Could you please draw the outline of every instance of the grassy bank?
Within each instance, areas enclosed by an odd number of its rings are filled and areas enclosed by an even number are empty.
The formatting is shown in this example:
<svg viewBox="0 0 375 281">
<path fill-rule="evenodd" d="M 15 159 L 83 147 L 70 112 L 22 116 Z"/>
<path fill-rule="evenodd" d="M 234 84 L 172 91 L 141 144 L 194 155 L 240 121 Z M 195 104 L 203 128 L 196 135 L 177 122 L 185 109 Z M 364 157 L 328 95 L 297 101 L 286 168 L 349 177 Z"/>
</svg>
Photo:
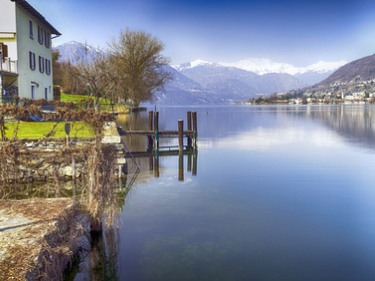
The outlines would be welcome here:
<svg viewBox="0 0 375 281">
<path fill-rule="evenodd" d="M 42 138 L 52 130 L 56 123 L 57 122 L 20 122 L 18 129 L 17 137 L 21 139 L 37 139 Z M 94 132 L 91 127 L 87 123 L 81 122 L 72 122 L 71 125 L 70 137 L 85 138 L 89 138 L 94 137 Z M 57 125 L 55 134 L 51 138 L 65 138 L 65 122 L 61 122 Z M 11 138 L 14 136 L 17 123 L 5 123 L 6 128 L 6 137 Z"/>
</svg>

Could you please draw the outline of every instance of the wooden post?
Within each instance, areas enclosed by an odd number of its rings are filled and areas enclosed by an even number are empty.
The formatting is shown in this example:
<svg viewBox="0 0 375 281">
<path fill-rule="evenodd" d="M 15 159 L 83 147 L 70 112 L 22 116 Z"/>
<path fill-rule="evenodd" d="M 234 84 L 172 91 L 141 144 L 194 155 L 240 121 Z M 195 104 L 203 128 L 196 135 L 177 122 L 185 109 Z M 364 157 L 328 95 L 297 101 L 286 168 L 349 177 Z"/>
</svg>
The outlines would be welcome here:
<svg viewBox="0 0 375 281">
<path fill-rule="evenodd" d="M 154 113 L 153 111 L 149 111 L 148 114 L 148 126 L 150 131 L 153 131 L 153 125 L 154 119 L 153 121 Z"/>
<path fill-rule="evenodd" d="M 158 151 L 159 149 L 159 112 L 155 112 L 154 115 L 154 126 L 155 142 L 155 150 Z"/>
<path fill-rule="evenodd" d="M 153 111 L 149 111 L 148 114 L 148 127 L 150 131 L 153 131 L 154 113 Z M 153 136 L 151 135 L 147 135 L 148 141 L 148 147 L 147 151 L 153 151 Z"/>
<path fill-rule="evenodd" d="M 193 145 L 195 147 L 197 147 L 198 130 L 197 123 L 197 114 L 196 112 L 192 112 L 193 126 L 193 140 L 194 138 Z"/>
<path fill-rule="evenodd" d="M 154 119 L 154 134 L 155 142 L 154 147 L 155 151 L 154 166 L 154 176 L 158 178 L 160 176 L 159 169 L 159 112 L 156 111 L 156 107 L 155 106 Z"/>
<path fill-rule="evenodd" d="M 178 120 L 178 136 L 179 150 L 182 151 L 183 151 L 183 120 Z"/>
<path fill-rule="evenodd" d="M 184 181 L 184 173 L 183 152 L 181 149 L 179 152 L 179 157 L 178 174 L 178 181 Z"/>
<path fill-rule="evenodd" d="M 187 130 L 190 131 L 192 130 L 192 115 L 190 111 L 188 111 L 187 114 Z M 188 134 L 187 137 L 187 147 L 190 149 L 192 146 L 192 136 Z"/>
</svg>

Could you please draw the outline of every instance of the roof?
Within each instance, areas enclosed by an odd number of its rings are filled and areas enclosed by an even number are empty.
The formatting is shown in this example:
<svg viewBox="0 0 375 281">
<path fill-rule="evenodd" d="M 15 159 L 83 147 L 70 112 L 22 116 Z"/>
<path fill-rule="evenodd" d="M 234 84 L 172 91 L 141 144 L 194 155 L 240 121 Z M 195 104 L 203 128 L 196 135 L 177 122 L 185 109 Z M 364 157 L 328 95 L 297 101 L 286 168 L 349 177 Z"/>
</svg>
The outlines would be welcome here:
<svg viewBox="0 0 375 281">
<path fill-rule="evenodd" d="M 25 0 L 11 0 L 11 1 L 16 3 L 24 9 L 29 13 L 35 17 L 39 20 L 50 29 L 52 35 L 53 34 L 59 36 L 62 34 L 52 26 L 42 15 Z"/>
</svg>

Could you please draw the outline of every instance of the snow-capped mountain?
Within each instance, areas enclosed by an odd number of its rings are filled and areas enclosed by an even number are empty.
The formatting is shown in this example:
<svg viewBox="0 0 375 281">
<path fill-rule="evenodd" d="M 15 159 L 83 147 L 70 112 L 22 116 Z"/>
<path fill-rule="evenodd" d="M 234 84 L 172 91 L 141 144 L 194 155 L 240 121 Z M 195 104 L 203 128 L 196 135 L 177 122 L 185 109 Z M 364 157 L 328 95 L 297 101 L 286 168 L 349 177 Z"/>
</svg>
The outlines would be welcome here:
<svg viewBox="0 0 375 281">
<path fill-rule="evenodd" d="M 303 67 L 298 69 L 300 69 L 299 73 L 302 74 L 309 72 L 324 73 L 337 71 L 335 70 L 348 63 L 345 61 L 339 61 L 335 62 L 333 61 L 329 62 L 323 61 L 318 61 L 318 62 L 309 66 L 303 68 Z"/>
<path fill-rule="evenodd" d="M 198 59 L 194 61 L 172 66 L 173 67 L 177 70 L 179 71 L 183 71 L 184 70 L 193 68 L 201 66 L 211 67 L 218 66 L 219 64 L 212 62 L 205 61 L 205 60 Z"/>
<path fill-rule="evenodd" d="M 65 43 L 54 48 L 54 49 L 59 51 L 60 56 L 59 59 L 60 61 L 69 62 L 73 64 L 76 64 L 80 62 L 90 62 L 101 54 L 104 53 L 99 49 L 95 48 L 87 44 L 74 41 L 70 41 L 70 42 Z"/>
<path fill-rule="evenodd" d="M 295 77 L 286 73 L 268 73 L 264 75 L 260 75 L 256 73 L 238 68 L 225 66 L 215 63 L 199 60 L 197 60 L 192 62 L 183 64 L 175 67 L 178 71 L 192 80 L 197 82 L 206 89 L 213 91 L 223 99 L 232 100 L 230 99 L 241 100 L 248 99 L 258 94 L 270 94 L 276 92 L 282 92 L 301 87 L 307 86 Z"/>
<path fill-rule="evenodd" d="M 229 63 L 223 62 L 219 63 L 220 65 L 238 68 L 257 73 L 257 74 L 262 75 L 270 73 L 286 73 L 292 75 L 299 75 L 304 74 L 310 72 L 323 73 L 327 73 L 332 72 L 336 70 L 347 63 L 346 61 L 329 62 L 323 61 L 319 61 L 313 64 L 306 67 L 297 67 L 290 64 L 284 63 L 274 62 L 269 59 L 263 58 L 248 58 L 250 59 L 241 60 L 237 62 L 233 62 Z"/>
<path fill-rule="evenodd" d="M 274 62 L 268 59 L 264 58 L 248 58 L 250 59 L 241 60 L 237 62 L 220 62 L 221 65 L 230 67 L 234 67 L 248 71 L 254 72 L 258 74 L 258 75 L 262 75 L 270 73 L 286 73 L 291 75 L 295 75 L 298 72 L 296 67 L 289 64 L 283 63 Z"/>
</svg>

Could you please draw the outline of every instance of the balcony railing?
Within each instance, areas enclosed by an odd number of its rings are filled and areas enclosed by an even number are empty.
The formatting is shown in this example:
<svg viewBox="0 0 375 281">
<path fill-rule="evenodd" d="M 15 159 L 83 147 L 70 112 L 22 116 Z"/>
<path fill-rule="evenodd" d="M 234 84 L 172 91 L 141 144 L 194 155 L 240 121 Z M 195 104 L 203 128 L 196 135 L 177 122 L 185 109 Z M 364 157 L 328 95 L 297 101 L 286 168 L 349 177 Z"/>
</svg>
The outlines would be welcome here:
<svg viewBox="0 0 375 281">
<path fill-rule="evenodd" d="M 18 72 L 18 61 L 10 60 L 9 58 L 5 58 L 5 60 L 1 60 L 0 63 L 0 70 L 1 72 L 5 72 L 17 74 Z"/>
</svg>

